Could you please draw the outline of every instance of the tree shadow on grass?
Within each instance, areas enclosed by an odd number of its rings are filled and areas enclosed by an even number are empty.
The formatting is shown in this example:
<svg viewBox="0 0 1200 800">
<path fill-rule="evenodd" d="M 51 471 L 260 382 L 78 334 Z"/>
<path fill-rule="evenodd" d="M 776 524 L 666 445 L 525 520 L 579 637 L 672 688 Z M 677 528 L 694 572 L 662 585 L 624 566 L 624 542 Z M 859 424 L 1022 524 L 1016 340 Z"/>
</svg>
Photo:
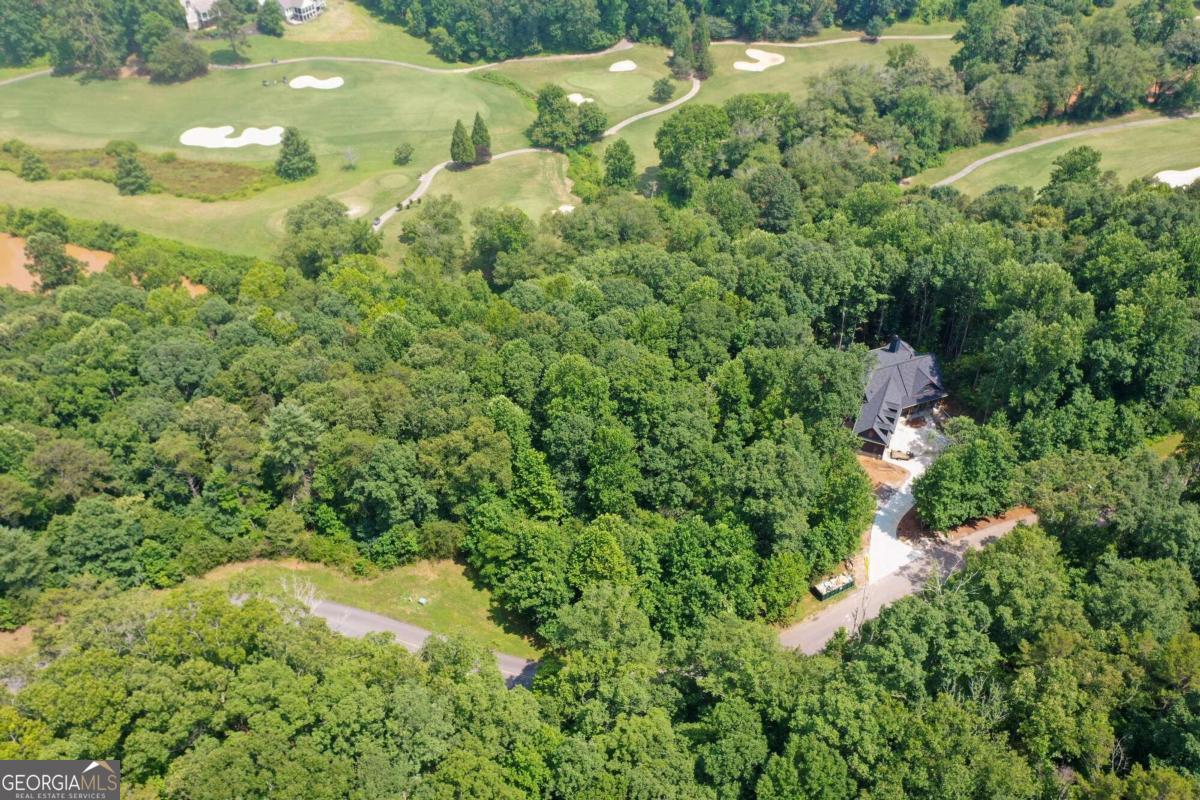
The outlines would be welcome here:
<svg viewBox="0 0 1200 800">
<path fill-rule="evenodd" d="M 636 187 L 636 191 L 646 197 L 655 197 L 661 190 L 659 179 L 660 168 L 656 165 L 647 168 L 637 179 Z"/>
<path fill-rule="evenodd" d="M 222 49 L 214 51 L 210 53 L 210 63 L 219 66 L 233 66 L 250 63 L 250 60 L 246 54 L 237 55 L 234 51 L 226 47 Z"/>
<path fill-rule="evenodd" d="M 464 568 L 464 574 L 475 588 L 488 592 L 489 596 L 488 618 L 507 633 L 521 637 L 529 641 L 536 647 L 541 648 L 545 646 L 544 642 L 537 634 L 535 627 L 523 618 L 500 606 L 491 595 L 491 590 L 480 579 L 478 575 L 472 567 L 461 559 L 456 559 Z"/>
</svg>

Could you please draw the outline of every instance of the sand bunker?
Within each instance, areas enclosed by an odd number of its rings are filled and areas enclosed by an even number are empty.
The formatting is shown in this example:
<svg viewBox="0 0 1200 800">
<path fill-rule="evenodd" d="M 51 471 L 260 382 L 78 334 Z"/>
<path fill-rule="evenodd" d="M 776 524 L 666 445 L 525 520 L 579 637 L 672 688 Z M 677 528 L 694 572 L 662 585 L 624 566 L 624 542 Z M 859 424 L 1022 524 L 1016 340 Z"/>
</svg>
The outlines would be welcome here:
<svg viewBox="0 0 1200 800">
<path fill-rule="evenodd" d="M 609 68 L 609 72 L 630 72 L 636 70 L 637 66 L 635 62 L 631 60 L 623 60 L 612 64 Z"/>
<path fill-rule="evenodd" d="M 198 127 L 187 130 L 179 137 L 182 145 L 213 149 L 228 148 L 238 148 L 250 145 L 272 146 L 280 144 L 284 130 L 283 126 L 274 126 L 264 129 L 251 127 L 244 130 L 240 136 L 230 138 L 236 128 L 232 126 L 222 126 L 216 128 Z"/>
<path fill-rule="evenodd" d="M 595 102 L 593 98 L 585 96 L 579 93 L 571 93 L 566 96 L 570 102 L 576 105 L 580 105 L 584 103 L 590 103 Z"/>
<path fill-rule="evenodd" d="M 308 88 L 322 90 L 328 90 L 340 88 L 344 85 L 344 80 L 340 77 L 335 77 L 324 79 L 319 79 L 309 75 L 302 75 L 291 80 L 288 84 L 292 89 L 304 89 Z"/>
<path fill-rule="evenodd" d="M 1180 187 L 1189 186 L 1200 177 L 1200 167 L 1187 170 L 1165 170 L 1155 174 L 1155 178 L 1161 182 L 1173 187 Z"/>
<path fill-rule="evenodd" d="M 779 54 L 751 48 L 745 51 L 747 56 L 755 60 L 754 62 L 736 61 L 733 65 L 735 70 L 755 72 L 761 72 L 771 67 L 782 64 L 785 60 L 784 56 Z"/>
<path fill-rule="evenodd" d="M 572 204 L 561 204 L 557 209 L 558 213 L 564 214 L 571 213 L 575 210 L 575 206 Z"/>
</svg>

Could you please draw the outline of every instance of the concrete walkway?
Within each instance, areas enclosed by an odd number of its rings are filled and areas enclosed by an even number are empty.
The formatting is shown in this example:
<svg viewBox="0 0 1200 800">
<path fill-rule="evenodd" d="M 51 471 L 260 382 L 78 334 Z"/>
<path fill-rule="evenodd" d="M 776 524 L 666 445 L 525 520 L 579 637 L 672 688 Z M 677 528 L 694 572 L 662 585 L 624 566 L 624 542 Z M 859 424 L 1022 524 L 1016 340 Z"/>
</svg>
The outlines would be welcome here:
<svg viewBox="0 0 1200 800">
<path fill-rule="evenodd" d="M 0 87 L 6 86 L 12 84 L 38 77 L 49 76 L 53 73 L 51 69 L 46 69 L 22 75 L 3 80 L 0 80 Z"/>
<path fill-rule="evenodd" d="M 310 613 L 323 619 L 333 631 L 355 638 L 360 638 L 370 633 L 382 632 L 391 634 L 397 643 L 414 653 L 419 651 L 433 633 L 417 626 L 364 610 L 330 601 L 318 600 L 310 604 Z M 537 667 L 537 662 L 502 653 L 495 653 L 499 669 L 510 689 L 517 685 L 530 686 Z"/>
<path fill-rule="evenodd" d="M 1036 523 L 1036 515 L 1031 514 L 997 521 L 952 542 L 937 540 L 918 546 L 915 557 L 898 570 L 877 581 L 856 589 L 811 617 L 783 630 L 779 636 L 782 646 L 810 655 L 819 653 L 840 628 L 853 635 L 864 622 L 874 618 L 888 605 L 918 591 L 931 579 L 945 577 L 962 568 L 967 550 L 977 550 L 997 540 L 1023 522 Z"/>
</svg>

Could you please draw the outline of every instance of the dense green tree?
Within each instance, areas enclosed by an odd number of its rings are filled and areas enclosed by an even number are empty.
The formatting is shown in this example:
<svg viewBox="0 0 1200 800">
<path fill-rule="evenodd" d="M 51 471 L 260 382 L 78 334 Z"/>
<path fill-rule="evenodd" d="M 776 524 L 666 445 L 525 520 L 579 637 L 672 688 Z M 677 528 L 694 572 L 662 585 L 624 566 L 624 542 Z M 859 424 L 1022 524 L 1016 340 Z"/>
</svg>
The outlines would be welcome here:
<svg viewBox="0 0 1200 800">
<path fill-rule="evenodd" d="M 475 163 L 481 163 L 490 160 L 491 154 L 491 136 L 486 124 L 478 111 L 474 118 L 471 134 L 471 142 L 475 150 Z"/>
<path fill-rule="evenodd" d="M 476 151 L 466 130 L 461 121 L 457 120 L 452 133 L 450 149 L 450 158 L 456 165 L 469 165 L 476 162 Z"/>
<path fill-rule="evenodd" d="M 273 169 L 277 175 L 287 181 L 299 181 L 316 174 L 318 170 L 317 160 L 308 142 L 295 127 L 287 127 L 284 132 L 282 139 L 280 152 Z"/>
<path fill-rule="evenodd" d="M 258 32 L 262 34 L 277 37 L 282 37 L 285 31 L 286 23 L 281 6 L 277 3 L 265 2 L 260 5 L 255 18 L 255 26 Z"/>
<path fill-rule="evenodd" d="M 146 168 L 135 155 L 123 155 L 118 158 L 115 173 L 115 183 L 120 195 L 134 195 L 147 193 L 152 187 L 152 179 Z"/>
<path fill-rule="evenodd" d="M 188 80 L 207 74 L 209 58 L 207 52 L 177 33 L 173 33 L 155 47 L 146 62 L 146 69 L 154 83 L 174 83 Z M 267 3 L 264 8 L 273 5 Z"/>
<path fill-rule="evenodd" d="M 618 139 L 605 150 L 604 157 L 605 172 L 604 177 L 605 184 L 613 187 L 627 189 L 632 188 L 635 179 L 636 169 L 635 159 L 632 149 L 624 139 Z"/>
<path fill-rule="evenodd" d="M 51 290 L 75 282 L 82 271 L 82 263 L 66 253 L 64 242 L 52 233 L 39 232 L 31 235 L 26 243 L 26 255 L 30 262 L 29 269 L 38 279 L 38 287 L 44 291 Z"/>
</svg>

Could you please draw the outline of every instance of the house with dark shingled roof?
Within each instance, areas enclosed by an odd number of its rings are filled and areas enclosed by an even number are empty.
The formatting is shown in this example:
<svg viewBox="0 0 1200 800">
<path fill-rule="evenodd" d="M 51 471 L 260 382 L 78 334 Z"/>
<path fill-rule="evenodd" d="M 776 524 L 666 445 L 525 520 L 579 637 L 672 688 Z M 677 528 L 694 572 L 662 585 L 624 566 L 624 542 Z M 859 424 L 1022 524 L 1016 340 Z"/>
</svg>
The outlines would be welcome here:
<svg viewBox="0 0 1200 800">
<path fill-rule="evenodd" d="M 862 440 L 862 452 L 882 459 L 887 450 L 900 418 L 928 409 L 947 396 L 936 357 L 931 354 L 918 354 L 912 347 L 897 336 L 893 336 L 887 345 L 870 351 L 876 364 L 867 378 L 864 401 L 852 429 Z"/>
</svg>

